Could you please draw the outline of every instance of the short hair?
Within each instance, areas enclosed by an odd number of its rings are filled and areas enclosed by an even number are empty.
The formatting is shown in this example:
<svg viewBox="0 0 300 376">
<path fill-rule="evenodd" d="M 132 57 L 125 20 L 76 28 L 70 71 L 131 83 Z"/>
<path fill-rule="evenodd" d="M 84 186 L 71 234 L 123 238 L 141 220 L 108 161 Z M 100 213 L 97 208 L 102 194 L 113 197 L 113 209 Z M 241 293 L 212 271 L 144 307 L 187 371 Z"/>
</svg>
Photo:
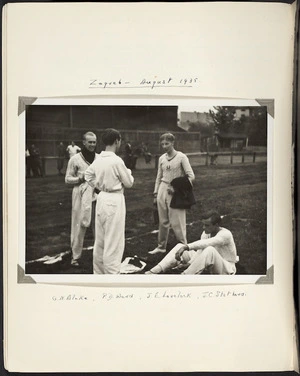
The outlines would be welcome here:
<svg viewBox="0 0 300 376">
<path fill-rule="evenodd" d="M 87 136 L 91 136 L 97 138 L 96 134 L 90 131 L 86 132 L 83 136 L 83 141 L 85 141 Z M 72 142 L 74 142 L 73 140 Z"/>
<path fill-rule="evenodd" d="M 171 133 L 164 133 L 164 134 L 160 136 L 160 141 L 165 140 L 170 142 L 174 142 L 175 140 L 175 136 Z"/>
<path fill-rule="evenodd" d="M 104 133 L 102 135 L 102 140 L 105 146 L 108 146 L 113 145 L 116 140 L 120 140 L 121 138 L 121 136 L 120 132 L 115 129 L 111 128 L 107 128 L 109 129 L 105 129 Z"/>
<path fill-rule="evenodd" d="M 207 219 L 206 220 L 210 219 L 211 223 L 211 224 L 216 225 L 220 225 L 222 220 L 222 219 L 219 213 L 215 211 L 211 211 L 213 212 L 209 212 L 203 219 Z"/>
</svg>

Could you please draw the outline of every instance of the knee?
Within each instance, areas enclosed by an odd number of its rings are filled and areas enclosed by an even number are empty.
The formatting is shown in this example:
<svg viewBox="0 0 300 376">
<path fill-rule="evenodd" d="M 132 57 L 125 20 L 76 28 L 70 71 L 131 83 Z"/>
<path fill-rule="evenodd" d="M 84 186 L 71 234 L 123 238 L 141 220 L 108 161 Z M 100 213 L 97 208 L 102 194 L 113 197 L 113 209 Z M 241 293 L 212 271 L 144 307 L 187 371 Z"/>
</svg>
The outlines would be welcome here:
<svg viewBox="0 0 300 376">
<path fill-rule="evenodd" d="M 180 248 L 186 246 L 184 244 L 180 243 L 179 243 L 169 252 L 172 253 L 170 252 L 176 253 Z"/>
<path fill-rule="evenodd" d="M 213 246 L 209 246 L 205 248 L 202 252 L 202 253 L 207 254 L 212 254 L 216 252 L 216 250 Z"/>
<path fill-rule="evenodd" d="M 203 250 L 201 254 L 202 254 L 203 257 L 208 258 L 212 262 L 214 261 L 214 257 L 217 251 L 213 246 L 209 246 L 207 247 Z"/>
<path fill-rule="evenodd" d="M 170 225 L 170 223 L 167 217 L 162 219 L 159 217 L 159 222 L 161 226 L 165 227 L 169 227 Z"/>
</svg>

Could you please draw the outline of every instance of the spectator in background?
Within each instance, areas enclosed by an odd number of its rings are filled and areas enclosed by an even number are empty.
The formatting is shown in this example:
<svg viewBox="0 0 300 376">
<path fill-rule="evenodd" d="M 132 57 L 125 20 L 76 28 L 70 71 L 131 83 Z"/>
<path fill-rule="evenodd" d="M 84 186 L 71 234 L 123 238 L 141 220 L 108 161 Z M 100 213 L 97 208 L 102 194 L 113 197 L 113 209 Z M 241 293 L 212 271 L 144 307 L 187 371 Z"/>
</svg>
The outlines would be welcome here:
<svg viewBox="0 0 300 376">
<path fill-rule="evenodd" d="M 64 142 L 60 142 L 57 148 L 57 152 L 58 156 L 57 163 L 58 175 L 63 175 L 62 170 L 64 166 L 65 152 L 65 147 L 63 143 Z"/>
<path fill-rule="evenodd" d="M 73 156 L 77 154 L 77 153 L 81 151 L 81 148 L 80 147 L 76 145 L 74 141 L 72 141 L 70 145 L 69 144 L 66 150 L 68 152 L 69 158 L 69 159 Z"/>
<path fill-rule="evenodd" d="M 127 141 L 125 144 L 125 151 L 124 162 L 126 167 L 130 169 L 132 168 L 132 147 L 130 141 Z"/>
<path fill-rule="evenodd" d="M 31 163 L 31 158 L 29 150 L 26 144 L 25 156 L 26 158 L 26 178 L 30 178 L 31 176 L 31 172 L 32 168 Z"/>
<path fill-rule="evenodd" d="M 150 164 L 152 159 L 152 155 L 148 150 L 148 143 L 144 144 L 146 143 L 142 142 L 141 146 L 143 157 L 144 155 L 145 162 L 146 164 Z"/>
<path fill-rule="evenodd" d="M 195 176 L 187 156 L 183 153 L 174 149 L 174 144 L 175 138 L 173 134 L 169 133 L 165 133 L 160 138 L 162 149 L 166 152 L 159 159 L 157 176 L 153 195 L 154 197 L 154 204 L 157 204 L 159 219 L 159 223 L 158 246 L 153 250 L 149 252 L 150 254 L 165 253 L 170 227 L 172 228 L 178 242 L 183 244 L 187 244 L 186 235 L 186 213 L 185 209 L 173 208 L 170 205 L 174 191 L 171 183 L 175 178 L 188 176 L 187 177 L 191 183 L 195 178 Z"/>
<path fill-rule="evenodd" d="M 33 144 L 32 144 L 29 150 L 31 161 L 31 166 L 33 173 L 33 177 L 43 177 L 42 164 L 41 160 L 40 153 L 39 149 Z"/>
</svg>

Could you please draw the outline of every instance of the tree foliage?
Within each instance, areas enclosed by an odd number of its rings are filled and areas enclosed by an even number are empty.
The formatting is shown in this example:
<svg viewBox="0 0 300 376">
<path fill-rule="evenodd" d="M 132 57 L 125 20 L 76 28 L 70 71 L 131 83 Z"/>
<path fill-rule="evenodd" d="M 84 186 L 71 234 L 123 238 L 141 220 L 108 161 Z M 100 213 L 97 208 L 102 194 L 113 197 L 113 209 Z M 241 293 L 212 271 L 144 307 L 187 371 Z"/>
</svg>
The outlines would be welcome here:
<svg viewBox="0 0 300 376">
<path fill-rule="evenodd" d="M 235 113 L 235 107 L 233 107 L 215 106 L 217 107 L 214 107 L 215 111 L 209 111 L 214 123 L 216 132 L 221 132 L 228 133 L 233 130 L 232 129 L 234 121 Z"/>
<path fill-rule="evenodd" d="M 236 110 L 241 107 L 230 106 L 216 106 L 212 112 L 210 109 L 210 115 L 214 123 L 215 131 L 218 133 L 228 134 L 230 133 L 243 134 L 248 137 L 249 145 L 258 146 L 267 146 L 267 114 L 266 107 L 261 106 L 253 107 L 244 107 L 244 109 L 249 109 L 249 116 L 241 115 L 238 119 L 236 115 Z"/>
<path fill-rule="evenodd" d="M 198 121 L 196 122 L 189 122 L 189 131 L 194 132 L 200 132 L 203 136 L 212 137 L 214 134 L 214 125 L 212 122 L 204 123 Z"/>
</svg>

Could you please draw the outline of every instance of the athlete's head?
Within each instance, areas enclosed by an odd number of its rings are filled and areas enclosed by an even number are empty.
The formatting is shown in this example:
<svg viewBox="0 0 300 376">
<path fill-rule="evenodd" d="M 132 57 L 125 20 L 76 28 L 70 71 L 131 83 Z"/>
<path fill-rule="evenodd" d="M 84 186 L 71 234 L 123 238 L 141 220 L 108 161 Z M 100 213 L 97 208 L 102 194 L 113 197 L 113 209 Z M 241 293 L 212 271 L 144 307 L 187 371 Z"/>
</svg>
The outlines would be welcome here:
<svg viewBox="0 0 300 376">
<path fill-rule="evenodd" d="M 160 141 L 162 149 L 166 152 L 169 152 L 173 150 L 174 148 L 175 137 L 173 134 L 169 133 L 166 133 L 162 135 L 161 134 Z"/>
<path fill-rule="evenodd" d="M 102 135 L 102 140 L 105 146 L 116 146 L 116 150 L 118 150 L 120 148 L 121 142 L 121 136 L 120 132 L 115 129 L 111 128 L 107 128 Z"/>
<path fill-rule="evenodd" d="M 203 229 L 207 235 L 208 234 L 209 234 L 217 232 L 218 229 L 221 224 L 221 217 L 219 213 L 214 211 L 207 214 L 204 218 L 202 224 L 203 222 Z"/>
<path fill-rule="evenodd" d="M 86 149 L 91 152 L 94 152 L 96 147 L 97 139 L 96 135 L 92 132 L 86 132 L 83 136 L 83 144 Z"/>
</svg>

